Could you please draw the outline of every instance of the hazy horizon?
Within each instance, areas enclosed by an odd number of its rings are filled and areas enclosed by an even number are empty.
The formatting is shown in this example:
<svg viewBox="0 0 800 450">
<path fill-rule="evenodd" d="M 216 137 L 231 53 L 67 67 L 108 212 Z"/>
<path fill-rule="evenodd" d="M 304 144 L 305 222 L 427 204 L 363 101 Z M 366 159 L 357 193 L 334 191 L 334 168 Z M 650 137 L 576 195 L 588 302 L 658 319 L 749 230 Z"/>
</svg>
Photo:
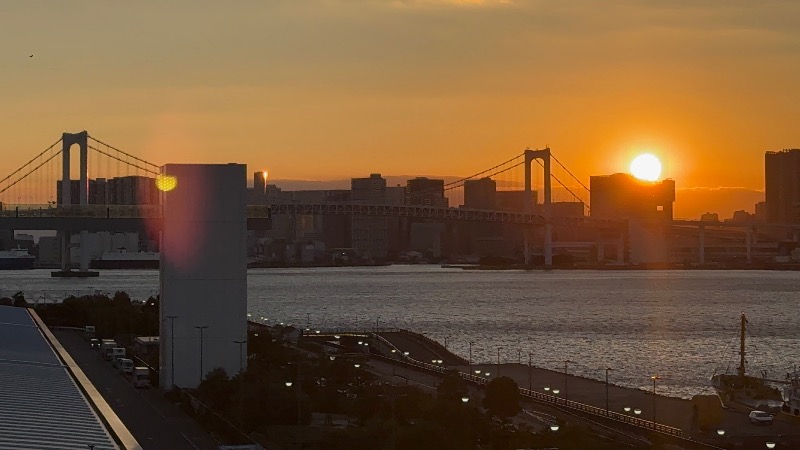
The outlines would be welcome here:
<svg viewBox="0 0 800 450">
<path fill-rule="evenodd" d="M 0 163 L 0 174 L 7 175 L 56 139 L 61 132 L 82 130 L 152 162 L 243 162 L 252 170 L 267 168 L 275 179 L 342 179 L 374 172 L 471 174 L 532 148 L 548 147 L 585 183 L 590 176 L 626 171 L 633 156 L 648 151 L 662 159 L 664 177 L 674 179 L 680 192 L 675 211 L 714 208 L 700 203 L 710 193 L 727 191 L 738 209 L 752 210 L 752 192 L 764 190 L 763 152 L 800 146 L 800 132 L 793 120 L 800 115 L 800 95 L 795 86 L 800 67 L 800 35 L 793 18 L 800 16 L 800 3 L 769 0 L 760 3 L 670 0 L 659 2 L 576 0 L 572 2 L 505 0 L 322 0 L 220 3 L 208 1 L 114 4 L 94 0 L 73 4 L 57 2 L 5 2 L 0 5 L 0 52 L 4 69 L 2 124 L 5 157 Z"/>
</svg>

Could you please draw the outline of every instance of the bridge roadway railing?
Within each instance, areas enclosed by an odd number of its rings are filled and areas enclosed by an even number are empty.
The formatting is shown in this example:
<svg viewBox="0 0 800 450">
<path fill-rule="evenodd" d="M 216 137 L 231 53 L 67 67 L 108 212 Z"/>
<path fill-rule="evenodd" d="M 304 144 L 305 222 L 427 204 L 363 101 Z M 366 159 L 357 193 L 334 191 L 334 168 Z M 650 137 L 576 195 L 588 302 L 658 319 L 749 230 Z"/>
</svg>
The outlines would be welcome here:
<svg viewBox="0 0 800 450">
<path fill-rule="evenodd" d="M 547 218 L 540 214 L 464 208 L 450 208 L 410 205 L 379 205 L 344 203 L 324 203 L 320 204 L 297 204 L 251 205 L 247 206 L 247 218 L 270 218 L 274 215 L 333 215 L 402 217 L 465 221 L 490 222 L 535 225 L 542 225 L 549 223 L 571 226 L 585 226 L 618 229 L 624 224 L 619 221 L 586 217 L 553 217 Z M 45 204 L 43 205 L 0 205 L 0 217 L 64 217 L 127 218 L 158 218 L 162 216 L 162 205 L 61 205 Z"/>
<path fill-rule="evenodd" d="M 162 206 L 158 205 L 87 205 L 83 206 L 77 205 L 60 206 L 46 205 L 17 205 L 12 207 L 3 206 L 0 210 L 0 217 L 75 217 L 98 218 L 160 218 L 162 215 Z"/>
</svg>

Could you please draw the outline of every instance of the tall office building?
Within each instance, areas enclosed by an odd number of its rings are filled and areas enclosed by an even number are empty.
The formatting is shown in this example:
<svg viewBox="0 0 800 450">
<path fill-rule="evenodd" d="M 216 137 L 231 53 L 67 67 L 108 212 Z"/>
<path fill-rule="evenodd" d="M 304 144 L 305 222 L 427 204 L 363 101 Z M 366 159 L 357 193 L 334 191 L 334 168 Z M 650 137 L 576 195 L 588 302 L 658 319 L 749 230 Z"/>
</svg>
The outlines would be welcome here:
<svg viewBox="0 0 800 450">
<path fill-rule="evenodd" d="M 766 207 L 767 223 L 800 223 L 800 149 L 787 149 L 782 151 L 766 151 L 765 156 L 765 175 Z"/>
<path fill-rule="evenodd" d="M 673 215 L 673 203 L 675 199 L 675 181 L 669 179 L 658 182 L 649 182 L 637 180 L 630 174 L 617 173 L 612 175 L 590 177 L 590 210 L 592 218 L 604 218 L 628 222 L 626 250 L 620 249 L 624 254 L 617 254 L 617 261 L 629 261 L 635 264 L 654 263 L 661 263 L 669 261 L 669 248 L 668 243 Z"/>
<path fill-rule="evenodd" d="M 258 171 L 259 172 L 254 172 L 253 177 L 253 193 L 256 195 L 266 195 L 266 172 Z"/>
<path fill-rule="evenodd" d="M 159 205 L 159 195 L 154 178 L 141 176 L 126 176 L 107 179 L 101 178 L 88 180 L 89 185 L 87 195 L 89 204 L 94 205 Z M 80 180 L 70 180 L 70 189 L 71 205 L 80 204 L 79 198 Z M 57 180 L 57 204 L 63 204 L 61 180 Z"/>
<path fill-rule="evenodd" d="M 238 164 L 169 164 L 162 167 L 162 173 L 177 180 L 174 189 L 162 193 L 164 207 L 160 272 L 160 387 L 168 390 L 173 384 L 182 388 L 196 388 L 209 372 L 220 366 L 231 376 L 246 368 L 246 360 L 240 358 L 241 354 L 247 355 L 247 261 L 246 166 Z"/>
<path fill-rule="evenodd" d="M 389 245 L 389 231 L 388 218 L 384 217 L 364 216 L 353 216 L 351 230 L 352 235 L 351 242 L 352 246 L 360 256 L 366 258 L 383 259 L 388 257 Z M 351 198 L 354 203 L 382 204 L 386 203 L 386 195 L 387 191 L 386 180 L 379 174 L 375 173 L 366 178 L 351 178 Z"/>
<path fill-rule="evenodd" d="M 496 182 L 489 177 L 473 180 L 466 180 L 464 183 L 464 207 L 475 209 L 496 209 Z"/>
<path fill-rule="evenodd" d="M 411 205 L 415 205 L 439 207 L 448 207 L 448 200 L 444 195 L 444 180 L 440 179 L 431 179 L 424 177 L 419 177 L 407 180 L 406 191 L 405 189 L 406 199 L 406 204 Z"/>
<path fill-rule="evenodd" d="M 673 203 L 675 199 L 675 181 L 669 179 L 658 182 L 647 182 L 638 180 L 629 174 L 617 173 L 610 176 L 590 176 L 590 189 L 591 193 L 590 204 L 591 216 L 596 218 L 652 220 L 673 220 Z"/>
</svg>

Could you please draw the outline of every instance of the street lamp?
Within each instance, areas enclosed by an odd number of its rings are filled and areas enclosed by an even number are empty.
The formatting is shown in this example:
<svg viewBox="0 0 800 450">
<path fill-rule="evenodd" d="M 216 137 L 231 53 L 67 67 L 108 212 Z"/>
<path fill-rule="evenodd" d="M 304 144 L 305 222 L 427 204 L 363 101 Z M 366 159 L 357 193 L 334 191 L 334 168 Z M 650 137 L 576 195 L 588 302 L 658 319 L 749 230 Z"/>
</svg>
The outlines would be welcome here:
<svg viewBox="0 0 800 450">
<path fill-rule="evenodd" d="M 204 340 L 203 330 L 208 328 L 210 326 L 205 325 L 201 326 L 194 326 L 198 330 L 200 334 L 200 344 L 199 348 L 200 352 L 199 368 L 200 372 L 200 376 L 199 383 L 202 383 L 203 379 L 203 338 Z"/>
<path fill-rule="evenodd" d="M 776 447 L 776 443 L 772 442 L 766 442 L 766 446 L 768 449 L 772 449 Z"/>
<path fill-rule="evenodd" d="M 378 333 L 379 331 L 379 322 L 380 316 L 376 317 L 375 326 L 375 333 Z"/>
<path fill-rule="evenodd" d="M 550 430 L 554 432 L 558 431 L 560 427 L 556 424 L 554 424 L 550 426 Z"/>
<path fill-rule="evenodd" d="M 546 391 L 550 391 L 550 387 L 549 386 L 545 386 L 543 389 Z"/>
<path fill-rule="evenodd" d="M 446 351 L 448 348 L 448 342 L 449 336 L 445 336 L 444 339 L 444 347 Z"/>
<path fill-rule="evenodd" d="M 469 357 L 468 364 L 471 371 L 472 369 L 472 347 L 474 343 L 475 342 L 471 341 L 469 343 Z M 479 373 L 479 372 L 480 371 L 476 372 Z"/>
<path fill-rule="evenodd" d="M 501 347 L 498 346 L 497 349 L 497 376 L 500 376 L 500 351 Z"/>
<path fill-rule="evenodd" d="M 291 387 L 293 383 L 290 381 L 286 381 L 285 383 L 286 387 Z"/>
<path fill-rule="evenodd" d="M 566 406 L 568 399 L 568 363 L 573 362 L 570 360 L 565 360 L 564 363 L 565 386 L 565 403 L 564 403 Z"/>
<path fill-rule="evenodd" d="M 724 429 L 719 429 L 718 428 L 717 433 L 720 436 L 724 436 L 725 434 L 726 433 Z"/>
<path fill-rule="evenodd" d="M 552 389 L 552 391 L 551 391 L 554 395 L 558 395 L 560 392 L 560 390 L 558 389 Z"/>
<path fill-rule="evenodd" d="M 171 347 L 170 351 L 171 365 L 170 370 L 171 380 L 171 384 L 170 389 L 174 389 L 175 385 L 174 378 L 174 320 L 179 316 L 175 315 L 170 315 L 165 317 L 170 320 L 170 335 Z"/>
<path fill-rule="evenodd" d="M 466 403 L 470 400 L 468 396 L 465 396 L 461 397 L 461 399 L 462 403 Z"/>
<path fill-rule="evenodd" d="M 528 355 L 529 359 L 528 363 L 529 369 L 529 388 L 528 386 L 529 393 L 532 389 L 532 353 L 529 352 Z"/>
<path fill-rule="evenodd" d="M 606 405 L 606 415 L 610 414 L 609 413 L 609 371 L 610 371 L 614 370 L 608 366 L 605 370 L 605 383 Z"/>
<path fill-rule="evenodd" d="M 623 408 L 626 413 L 629 413 L 631 411 L 631 407 L 626 406 L 626 407 Z"/>
<path fill-rule="evenodd" d="M 638 416 L 639 415 L 642 413 L 642 410 L 637 408 L 638 409 L 634 409 L 634 414 Z"/>
<path fill-rule="evenodd" d="M 656 403 L 657 399 L 656 392 L 656 382 L 662 378 L 658 375 L 652 375 L 651 378 L 653 382 L 653 426 L 655 430 L 656 424 Z"/>
</svg>

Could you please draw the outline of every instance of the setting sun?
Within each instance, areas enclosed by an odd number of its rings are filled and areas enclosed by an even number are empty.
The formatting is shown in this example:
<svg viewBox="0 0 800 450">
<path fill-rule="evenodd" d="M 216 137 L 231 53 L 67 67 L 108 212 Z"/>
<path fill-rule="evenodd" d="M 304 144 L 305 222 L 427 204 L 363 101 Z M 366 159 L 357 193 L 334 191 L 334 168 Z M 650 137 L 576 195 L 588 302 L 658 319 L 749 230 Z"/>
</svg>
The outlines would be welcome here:
<svg viewBox="0 0 800 450">
<path fill-rule="evenodd" d="M 641 180 L 650 181 L 657 181 L 660 176 L 662 168 L 661 163 L 657 157 L 649 153 L 645 153 L 637 156 L 630 164 L 630 171 L 632 175 Z"/>
</svg>

